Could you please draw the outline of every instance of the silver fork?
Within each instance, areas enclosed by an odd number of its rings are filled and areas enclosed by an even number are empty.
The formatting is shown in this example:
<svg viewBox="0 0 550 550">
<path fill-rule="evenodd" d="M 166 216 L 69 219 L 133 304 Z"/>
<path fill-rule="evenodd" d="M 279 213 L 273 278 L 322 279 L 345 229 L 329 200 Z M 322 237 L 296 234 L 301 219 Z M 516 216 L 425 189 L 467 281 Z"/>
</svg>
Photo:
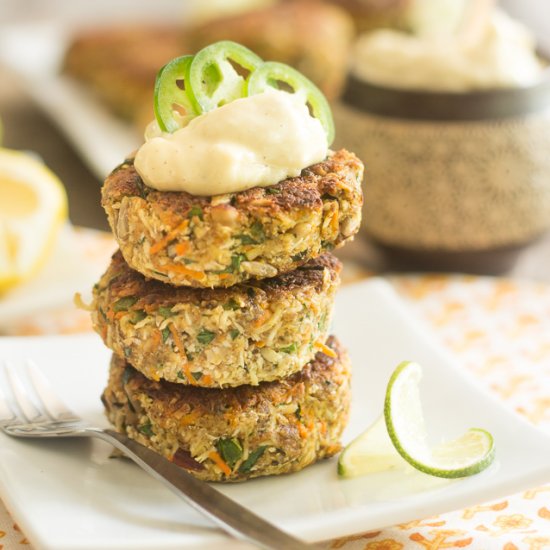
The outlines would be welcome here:
<svg viewBox="0 0 550 550">
<path fill-rule="evenodd" d="M 227 497 L 206 483 L 197 479 L 160 455 L 122 434 L 109 429 L 103 429 L 89 425 L 62 403 L 52 389 L 48 381 L 42 373 L 32 362 L 27 361 L 27 375 L 35 392 L 34 399 L 12 367 L 6 365 L 5 369 L 11 392 L 11 400 L 7 399 L 0 390 L 0 429 L 9 436 L 31 438 L 96 437 L 108 442 L 121 451 L 146 471 L 165 485 L 194 508 L 205 515 L 230 535 L 265 549 L 282 550 L 300 550 L 316 547 L 305 543 L 287 534 Z"/>
</svg>

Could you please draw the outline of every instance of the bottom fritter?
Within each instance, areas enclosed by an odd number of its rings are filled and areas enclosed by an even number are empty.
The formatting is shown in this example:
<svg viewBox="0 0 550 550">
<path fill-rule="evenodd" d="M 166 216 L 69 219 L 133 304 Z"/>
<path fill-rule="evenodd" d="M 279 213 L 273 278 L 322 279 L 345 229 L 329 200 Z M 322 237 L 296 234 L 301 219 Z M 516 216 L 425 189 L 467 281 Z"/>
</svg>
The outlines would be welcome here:
<svg viewBox="0 0 550 550">
<path fill-rule="evenodd" d="M 295 472 L 322 458 L 330 457 L 340 450 L 339 439 L 348 419 L 350 400 L 350 366 L 347 354 L 336 338 L 331 335 L 326 344 L 335 351 L 335 359 L 320 353 L 298 373 L 280 381 L 263 383 L 258 386 L 242 386 L 226 389 L 197 388 L 148 379 L 117 356 L 113 355 L 108 385 L 102 396 L 108 418 L 117 429 L 144 445 L 160 453 L 201 479 L 211 481 L 241 481 L 254 477 Z"/>
</svg>

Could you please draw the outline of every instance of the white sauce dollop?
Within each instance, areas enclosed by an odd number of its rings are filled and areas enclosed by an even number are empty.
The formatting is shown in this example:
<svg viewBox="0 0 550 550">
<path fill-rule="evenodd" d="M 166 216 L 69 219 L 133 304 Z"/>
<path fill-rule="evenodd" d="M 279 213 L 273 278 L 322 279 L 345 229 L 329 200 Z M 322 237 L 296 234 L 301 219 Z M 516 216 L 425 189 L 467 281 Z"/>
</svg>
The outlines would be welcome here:
<svg viewBox="0 0 550 550">
<path fill-rule="evenodd" d="M 146 136 L 147 141 L 139 150 L 135 158 L 135 167 L 145 184 L 160 191 L 185 191 L 193 195 L 208 196 L 237 192 L 259 186 L 263 187 L 273 185 L 289 177 L 297 177 L 303 169 L 325 159 L 329 150 L 326 135 L 320 122 L 309 114 L 308 108 L 299 96 L 281 91 L 271 90 L 264 93 L 239 99 L 192 119 L 188 125 L 171 134 L 147 131 Z"/>
</svg>

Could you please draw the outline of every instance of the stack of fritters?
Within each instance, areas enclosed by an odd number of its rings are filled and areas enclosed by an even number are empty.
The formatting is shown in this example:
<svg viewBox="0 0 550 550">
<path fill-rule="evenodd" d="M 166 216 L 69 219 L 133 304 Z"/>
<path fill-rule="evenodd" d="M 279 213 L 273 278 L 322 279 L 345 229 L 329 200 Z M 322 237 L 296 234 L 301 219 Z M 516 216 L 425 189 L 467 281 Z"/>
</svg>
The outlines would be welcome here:
<svg viewBox="0 0 550 550">
<path fill-rule="evenodd" d="M 94 289 L 93 324 L 107 346 L 114 351 L 108 385 L 102 397 L 108 417 L 115 427 L 205 480 L 238 481 L 252 477 L 296 471 L 339 450 L 339 438 L 348 418 L 350 372 L 348 358 L 336 338 L 328 335 L 334 295 L 339 282 L 340 262 L 327 251 L 353 237 L 360 223 L 362 166 L 355 156 L 343 150 L 329 155 L 327 160 L 303 170 L 300 177 L 285 180 L 276 185 L 222 196 L 199 197 L 183 192 L 160 192 L 145 186 L 129 159 L 111 173 L 103 186 L 103 203 L 120 249 Z"/>
</svg>

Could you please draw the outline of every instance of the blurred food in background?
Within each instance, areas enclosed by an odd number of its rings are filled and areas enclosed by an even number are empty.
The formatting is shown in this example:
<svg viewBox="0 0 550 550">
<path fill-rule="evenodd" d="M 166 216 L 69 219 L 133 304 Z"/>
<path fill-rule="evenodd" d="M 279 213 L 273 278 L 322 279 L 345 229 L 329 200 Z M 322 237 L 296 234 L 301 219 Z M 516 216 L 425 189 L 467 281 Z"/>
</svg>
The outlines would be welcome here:
<svg viewBox="0 0 550 550">
<path fill-rule="evenodd" d="M 484 3 L 489 9 L 482 12 L 467 9 L 468 2 L 441 0 L 436 4 L 440 9 L 428 9 L 435 4 L 432 0 L 417 0 L 411 4 L 410 18 L 411 32 L 383 29 L 361 35 L 354 49 L 352 71 L 358 78 L 384 86 L 409 89 L 463 91 L 504 87 L 532 85 L 540 77 L 543 65 L 536 53 L 535 38 L 527 28 L 499 9 L 490 9 L 492 3 L 485 0 L 477 0 L 478 11 Z"/>
<path fill-rule="evenodd" d="M 537 56 L 537 44 L 529 29 L 499 9 L 495 0 L 412 0 L 406 8 L 403 29 L 379 29 L 361 34 L 352 55 L 351 70 L 343 100 L 334 110 L 338 138 L 336 146 L 344 144 L 356 151 L 367 167 L 363 221 L 364 234 L 378 244 L 396 268 L 500 273 L 510 268 L 523 248 L 550 228 L 550 80 L 546 63 Z"/>
<path fill-rule="evenodd" d="M 393 28 L 406 29 L 408 25 L 408 15 L 410 6 L 414 0 L 330 0 L 333 4 L 341 7 L 349 13 L 353 20 L 357 31 L 360 32 L 368 31 L 379 28 Z"/>
<path fill-rule="evenodd" d="M 76 35 L 66 54 L 64 71 L 89 86 L 106 105 L 117 115 L 129 121 L 137 123 L 142 119 L 148 122 L 152 119 L 151 100 L 155 77 L 159 69 L 171 59 L 189 50 L 184 34 L 179 27 L 142 25 L 133 24 L 126 26 L 106 27 L 85 30 Z"/>
<path fill-rule="evenodd" d="M 195 24 L 185 27 L 181 25 L 170 27 L 124 26 L 84 31 L 75 37 L 66 55 L 64 71 L 90 87 L 115 113 L 142 128 L 152 119 L 151 100 L 156 73 L 171 58 L 196 51 L 208 44 L 223 39 L 234 40 L 248 47 L 265 59 L 285 62 L 293 66 L 314 81 L 329 98 L 334 99 L 340 94 L 346 77 L 348 56 L 354 36 L 353 23 L 346 11 L 336 6 L 315 0 L 282 2 L 227 16 L 205 18 L 204 14 L 194 20 Z"/>
</svg>

